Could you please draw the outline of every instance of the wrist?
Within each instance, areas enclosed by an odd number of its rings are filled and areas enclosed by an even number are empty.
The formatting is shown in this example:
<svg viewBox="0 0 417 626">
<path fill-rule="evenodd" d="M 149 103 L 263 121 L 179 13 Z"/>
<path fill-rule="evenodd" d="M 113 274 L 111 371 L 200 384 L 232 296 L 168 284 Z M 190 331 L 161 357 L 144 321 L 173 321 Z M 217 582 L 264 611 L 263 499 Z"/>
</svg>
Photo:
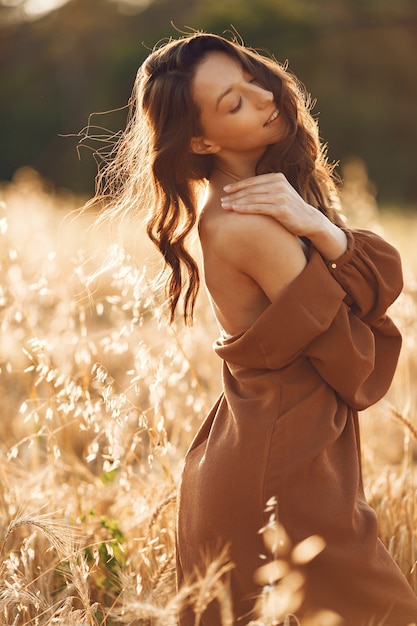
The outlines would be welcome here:
<svg viewBox="0 0 417 626">
<path fill-rule="evenodd" d="M 346 234 L 337 226 L 328 219 L 325 215 L 318 211 L 318 220 L 317 229 L 309 237 L 312 244 L 320 253 L 326 261 L 331 261 L 343 255 L 346 251 L 348 243 Z"/>
</svg>

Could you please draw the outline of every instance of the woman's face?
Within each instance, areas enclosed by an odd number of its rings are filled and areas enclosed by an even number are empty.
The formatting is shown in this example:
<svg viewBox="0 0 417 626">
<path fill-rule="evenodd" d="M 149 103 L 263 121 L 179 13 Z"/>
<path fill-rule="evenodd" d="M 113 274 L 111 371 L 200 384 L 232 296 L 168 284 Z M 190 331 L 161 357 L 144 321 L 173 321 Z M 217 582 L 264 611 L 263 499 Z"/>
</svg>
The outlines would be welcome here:
<svg viewBox="0 0 417 626">
<path fill-rule="evenodd" d="M 193 152 L 208 153 L 234 152 L 243 153 L 263 152 L 267 146 L 285 137 L 285 124 L 271 93 L 257 83 L 252 76 L 245 71 L 237 60 L 223 52 L 211 52 L 198 64 L 192 85 L 192 95 L 200 113 L 200 122 L 202 129 L 202 136 L 193 140 L 192 145 Z"/>
</svg>

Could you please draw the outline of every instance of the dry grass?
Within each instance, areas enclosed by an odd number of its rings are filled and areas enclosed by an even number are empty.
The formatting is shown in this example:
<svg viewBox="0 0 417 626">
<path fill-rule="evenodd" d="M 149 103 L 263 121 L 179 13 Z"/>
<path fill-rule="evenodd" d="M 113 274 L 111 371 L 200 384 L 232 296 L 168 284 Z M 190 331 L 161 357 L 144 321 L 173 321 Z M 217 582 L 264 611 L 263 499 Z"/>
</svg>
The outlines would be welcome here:
<svg viewBox="0 0 417 626">
<path fill-rule="evenodd" d="M 0 208 L 0 311 L 1 319 L 0 352 L 0 477 L 0 624 L 19 626 L 68 626 L 175 625 L 178 609 L 191 600 L 197 616 L 212 597 L 218 597 L 223 609 L 223 626 L 232 625 L 231 602 L 223 582 L 228 566 L 223 554 L 193 586 L 175 594 L 174 563 L 175 493 L 184 452 L 220 387 L 220 363 L 210 347 L 218 332 L 204 296 L 200 300 L 196 325 L 192 330 L 168 326 L 160 296 L 152 281 L 160 264 L 138 224 L 128 226 L 124 234 L 125 248 L 114 246 L 110 232 L 90 230 L 94 216 L 72 213 L 80 201 L 68 195 L 54 194 L 30 171 L 23 171 L 2 192 L 4 203 Z M 417 593 L 415 479 L 417 426 L 416 405 L 416 292 L 414 277 L 417 256 L 409 243 L 410 227 L 399 216 L 385 215 L 385 231 L 406 254 L 406 290 L 392 311 L 406 338 L 402 357 L 392 389 L 385 400 L 362 415 L 367 494 L 381 518 L 381 536 Z M 357 225 L 383 228 L 365 181 L 357 172 L 347 183 L 346 206 L 362 206 Z M 276 624 L 272 615 L 274 597 L 263 597 L 258 624 Z M 296 574 L 286 568 L 282 582 L 298 586 Z M 327 614 L 314 623 L 336 624 Z"/>
</svg>

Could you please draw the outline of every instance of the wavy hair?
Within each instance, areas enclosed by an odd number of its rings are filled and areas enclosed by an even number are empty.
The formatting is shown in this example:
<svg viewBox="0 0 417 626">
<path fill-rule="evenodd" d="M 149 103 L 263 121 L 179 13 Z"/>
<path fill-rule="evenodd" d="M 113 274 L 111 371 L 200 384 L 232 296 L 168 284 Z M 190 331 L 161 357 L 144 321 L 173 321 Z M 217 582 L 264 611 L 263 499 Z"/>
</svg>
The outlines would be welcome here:
<svg viewBox="0 0 417 626">
<path fill-rule="evenodd" d="M 197 220 L 198 188 L 209 178 L 214 165 L 214 155 L 197 155 L 190 151 L 191 138 L 201 134 L 198 109 L 192 98 L 192 82 L 198 65 L 209 52 L 220 51 L 232 56 L 262 85 L 273 93 L 275 101 L 286 121 L 288 132 L 284 139 L 267 148 L 257 165 L 256 173 L 282 172 L 304 200 L 321 211 L 334 222 L 340 223 L 337 213 L 337 194 L 331 166 L 327 162 L 325 150 L 319 139 L 317 124 L 311 114 L 311 102 L 303 87 L 285 65 L 239 43 L 217 35 L 196 32 L 155 48 L 139 68 L 130 101 L 128 123 L 98 176 L 95 199 L 110 199 L 107 211 L 119 215 L 137 209 L 148 208 L 147 233 L 162 255 L 169 275 L 166 287 L 171 323 L 181 298 L 183 318 L 186 323 L 191 323 L 200 280 L 197 263 L 187 249 L 187 240 Z"/>
</svg>

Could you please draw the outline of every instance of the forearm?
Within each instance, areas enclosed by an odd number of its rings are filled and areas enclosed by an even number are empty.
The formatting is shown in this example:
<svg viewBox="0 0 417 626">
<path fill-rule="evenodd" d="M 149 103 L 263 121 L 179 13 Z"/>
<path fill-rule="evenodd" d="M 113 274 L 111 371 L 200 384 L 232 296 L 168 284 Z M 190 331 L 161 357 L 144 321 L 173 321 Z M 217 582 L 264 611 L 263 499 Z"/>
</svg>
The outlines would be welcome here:
<svg viewBox="0 0 417 626">
<path fill-rule="evenodd" d="M 343 231 L 320 212 L 317 211 L 316 222 L 314 230 L 309 236 L 310 241 L 326 261 L 331 261 L 338 258 L 343 255 L 347 248 L 347 236 Z"/>
</svg>

